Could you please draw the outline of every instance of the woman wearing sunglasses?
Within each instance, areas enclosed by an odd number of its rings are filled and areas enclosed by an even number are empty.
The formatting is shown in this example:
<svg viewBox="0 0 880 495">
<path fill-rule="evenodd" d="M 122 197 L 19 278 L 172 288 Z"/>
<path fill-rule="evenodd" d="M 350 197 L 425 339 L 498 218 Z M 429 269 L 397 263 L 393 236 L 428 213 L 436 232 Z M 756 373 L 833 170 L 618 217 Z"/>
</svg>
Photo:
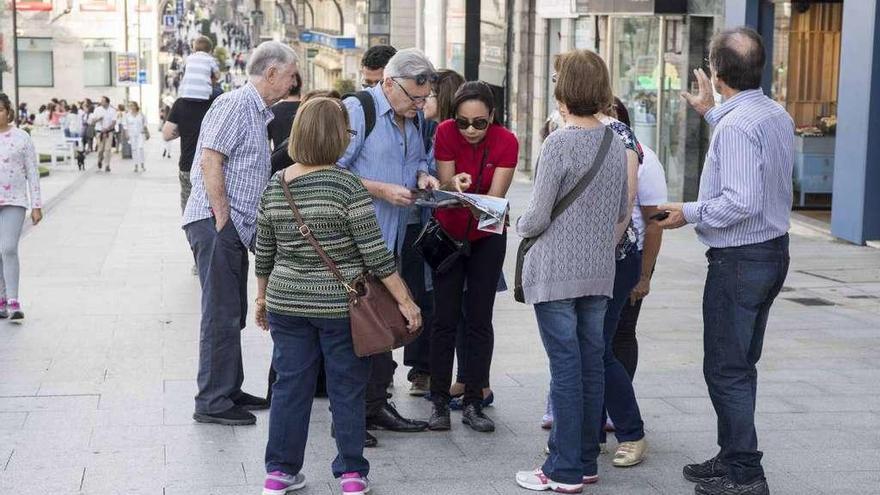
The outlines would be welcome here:
<svg viewBox="0 0 880 495">
<path fill-rule="evenodd" d="M 493 432 L 495 423 L 482 412 L 482 388 L 488 382 L 494 342 L 492 319 L 496 290 L 506 252 L 506 231 L 496 235 L 478 230 L 476 221 L 467 207 L 439 209 L 434 215 L 446 232 L 469 245 L 469 255 L 461 257 L 448 269 L 433 274 L 435 301 L 431 347 L 431 393 L 434 409 L 428 427 L 433 430 L 447 430 L 451 427 L 449 407 L 451 378 L 457 328 L 463 309 L 466 314 L 464 344 L 467 349 L 464 404 L 462 422 L 476 431 Z M 518 142 L 515 135 L 495 122 L 494 96 L 489 85 L 483 82 L 467 82 L 456 92 L 453 105 L 455 118 L 441 123 L 436 132 L 435 149 L 438 177 L 444 189 L 505 197 L 512 180 L 518 158 Z"/>
</svg>

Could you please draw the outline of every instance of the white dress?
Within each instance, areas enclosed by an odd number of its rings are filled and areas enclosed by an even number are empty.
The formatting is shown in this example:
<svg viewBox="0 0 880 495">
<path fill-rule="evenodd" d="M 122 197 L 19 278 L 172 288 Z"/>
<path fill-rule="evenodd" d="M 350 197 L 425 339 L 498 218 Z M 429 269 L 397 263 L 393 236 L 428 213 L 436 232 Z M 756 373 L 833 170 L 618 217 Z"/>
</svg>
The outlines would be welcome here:
<svg viewBox="0 0 880 495">
<path fill-rule="evenodd" d="M 132 158 L 135 164 L 144 164 L 144 153 L 145 131 L 147 123 L 143 113 L 134 114 L 128 111 L 123 119 L 123 123 L 132 151 Z"/>
</svg>

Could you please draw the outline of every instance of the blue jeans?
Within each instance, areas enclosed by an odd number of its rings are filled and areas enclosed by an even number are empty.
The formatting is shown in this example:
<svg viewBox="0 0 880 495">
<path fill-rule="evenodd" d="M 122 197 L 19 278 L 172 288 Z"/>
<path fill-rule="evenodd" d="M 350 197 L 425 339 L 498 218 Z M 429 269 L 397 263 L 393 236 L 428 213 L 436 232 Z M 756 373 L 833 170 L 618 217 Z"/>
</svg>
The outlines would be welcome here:
<svg viewBox="0 0 880 495">
<path fill-rule="evenodd" d="M 267 472 L 280 471 L 290 474 L 299 473 L 303 465 L 311 411 L 320 358 L 323 353 L 333 424 L 335 428 L 338 454 L 332 464 L 333 476 L 338 477 L 347 472 L 357 472 L 366 477 L 369 471 L 369 463 L 363 456 L 365 430 L 365 392 L 370 369 L 369 359 L 354 356 L 349 318 L 335 319 L 307 318 L 270 313 L 268 318 L 274 343 L 273 366 L 278 376 L 274 383 L 265 460 Z"/>
<path fill-rule="evenodd" d="M 644 427 L 630 376 L 626 369 L 614 354 L 613 344 L 624 305 L 629 304 L 629 298 L 632 290 L 637 284 L 640 277 L 642 260 L 641 252 L 633 249 L 624 259 L 616 262 L 616 267 L 613 297 L 609 302 L 604 321 L 605 409 L 614 423 L 616 436 L 619 442 L 636 441 L 644 438 Z M 606 435 L 603 428 L 600 434 L 600 441 L 605 442 Z M 600 422 L 604 428 L 604 412 Z"/>
<path fill-rule="evenodd" d="M 789 239 L 787 235 L 766 242 L 738 247 L 707 250 L 709 266 L 703 298 L 704 338 L 704 375 L 712 402 L 718 418 L 718 442 L 720 449 L 719 457 L 734 480 L 740 483 L 747 483 L 764 475 L 761 463 L 762 453 L 757 450 L 757 438 L 754 422 L 757 382 L 756 364 L 761 356 L 764 335 L 771 305 L 783 286 L 789 266 Z"/>
<path fill-rule="evenodd" d="M 590 296 L 535 304 L 535 311 L 542 340 L 549 359 L 551 378 L 550 394 L 552 399 L 555 418 L 548 443 L 550 454 L 544 464 L 543 471 L 551 479 L 557 482 L 571 484 L 580 484 L 583 476 L 597 475 L 597 458 L 599 454 L 599 436 L 604 388 L 604 376 L 602 358 L 604 348 L 602 328 L 608 298 L 601 296 Z"/>
</svg>

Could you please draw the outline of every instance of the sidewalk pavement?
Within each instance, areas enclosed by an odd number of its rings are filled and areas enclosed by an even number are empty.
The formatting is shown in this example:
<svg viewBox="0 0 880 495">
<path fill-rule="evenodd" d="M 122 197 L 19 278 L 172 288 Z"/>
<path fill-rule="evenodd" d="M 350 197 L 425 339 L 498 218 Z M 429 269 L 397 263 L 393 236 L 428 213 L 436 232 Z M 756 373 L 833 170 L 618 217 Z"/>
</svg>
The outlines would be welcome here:
<svg viewBox="0 0 880 495">
<path fill-rule="evenodd" d="M 176 160 L 161 160 L 157 141 L 149 141 L 147 173 L 133 174 L 130 163 L 114 157 L 113 173 L 88 172 L 77 188 L 59 200 L 41 225 L 28 231 L 22 242 L 22 295 L 29 320 L 21 326 L 0 321 L 0 494 L 259 494 L 264 474 L 263 457 L 269 413 L 259 412 L 257 426 L 229 427 L 196 424 L 191 419 L 197 362 L 199 287 L 190 270 L 193 261 L 180 226 Z M 857 494 L 880 492 L 880 343 L 880 251 L 796 234 L 792 243 L 792 267 L 785 287 L 771 314 L 759 376 L 758 429 L 770 486 L 774 494 Z M 642 465 L 627 469 L 612 468 L 609 455 L 600 457 L 600 482 L 584 491 L 597 494 L 692 494 L 692 485 L 681 479 L 681 466 L 715 454 L 715 418 L 702 378 L 701 293 L 705 272 L 704 250 L 690 229 L 667 233 L 651 293 L 643 308 L 639 329 L 641 358 L 635 383 L 646 426 L 650 454 Z M 538 427 L 548 385 L 546 358 L 538 337 L 533 312 L 506 293 L 499 296 L 495 314 L 496 344 L 491 381 L 498 401 L 488 412 L 499 426 L 494 435 L 479 434 L 463 427 L 455 414 L 452 432 L 408 434 L 379 432 L 380 448 L 368 450 L 376 494 L 524 494 L 513 482 L 514 471 L 539 466 L 547 434 Z M 328 466 L 336 448 L 330 438 L 327 400 L 315 401 L 304 472 L 310 483 L 304 494 L 339 493 Z M 264 395 L 272 341 L 249 320 L 243 335 L 246 392 Z M 408 396 L 403 366 L 396 375 L 394 399 L 403 414 L 427 418 L 429 403 Z M 516 182 L 510 192 L 515 218 L 530 195 L 528 183 Z M 511 279 L 517 238 L 511 235 L 504 273 Z"/>
</svg>

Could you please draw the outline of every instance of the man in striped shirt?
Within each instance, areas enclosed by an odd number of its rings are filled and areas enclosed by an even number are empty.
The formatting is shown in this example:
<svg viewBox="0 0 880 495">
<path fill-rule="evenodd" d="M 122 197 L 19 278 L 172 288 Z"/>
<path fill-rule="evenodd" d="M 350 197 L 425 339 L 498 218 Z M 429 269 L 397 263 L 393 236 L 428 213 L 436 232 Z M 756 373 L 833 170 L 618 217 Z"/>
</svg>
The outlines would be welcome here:
<svg viewBox="0 0 880 495">
<path fill-rule="evenodd" d="M 765 59 L 765 51 L 760 35 L 749 28 L 738 28 L 720 32 L 711 42 L 709 62 L 712 80 L 700 69 L 694 71 L 700 87 L 698 95 L 682 94 L 692 107 L 701 114 L 714 129 L 702 174 L 698 201 L 660 205 L 670 216 L 659 224 L 666 229 L 693 224 L 700 240 L 710 248 L 707 253 L 709 265 L 703 299 L 704 337 L 704 375 L 718 420 L 719 455 L 703 463 L 684 466 L 684 478 L 698 483 L 694 491 L 701 495 L 761 495 L 769 493 L 761 462 L 754 422 L 757 381 L 756 364 L 760 357 L 770 307 L 783 285 L 789 266 L 789 224 L 792 199 L 792 180 L 794 128 L 791 118 L 782 107 L 763 94 L 760 85 Z M 724 102 L 716 107 L 712 87 L 721 95 Z"/>
</svg>

